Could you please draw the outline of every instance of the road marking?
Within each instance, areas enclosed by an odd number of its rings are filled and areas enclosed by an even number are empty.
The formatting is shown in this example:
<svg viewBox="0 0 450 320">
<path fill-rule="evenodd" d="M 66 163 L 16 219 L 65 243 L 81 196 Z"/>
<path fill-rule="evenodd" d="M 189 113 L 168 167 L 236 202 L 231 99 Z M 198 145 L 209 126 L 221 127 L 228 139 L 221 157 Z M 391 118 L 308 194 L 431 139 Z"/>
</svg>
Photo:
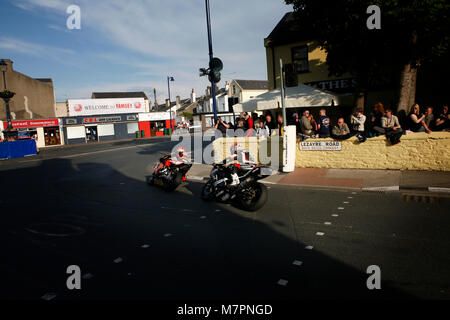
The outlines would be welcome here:
<svg viewBox="0 0 450 320">
<path fill-rule="evenodd" d="M 114 261 L 113 259 L 114 263 L 119 263 L 123 261 L 123 259 L 119 257 L 120 258 L 116 258 Z"/>
<path fill-rule="evenodd" d="M 221 210 L 220 209 L 216 209 L 215 212 L 220 212 Z"/>
<path fill-rule="evenodd" d="M 173 235 L 170 233 L 166 233 L 168 234 L 164 234 L 164 237 L 170 237 Z"/>
<path fill-rule="evenodd" d="M 41 297 L 41 299 L 49 301 L 50 300 L 54 299 L 57 295 L 54 293 L 47 293 Z"/>
<path fill-rule="evenodd" d="M 288 284 L 288 280 L 282 279 L 281 279 L 276 283 L 282 286 L 286 286 Z"/>
<path fill-rule="evenodd" d="M 206 219 L 206 216 L 201 216 L 200 219 Z"/>
<path fill-rule="evenodd" d="M 92 279 L 94 276 L 90 273 L 88 273 L 84 275 L 83 274 L 82 279 L 87 280 Z"/>
<path fill-rule="evenodd" d="M 145 244 L 140 247 L 145 249 L 151 247 L 147 244 Z"/>
<path fill-rule="evenodd" d="M 342 207 L 338 207 L 337 209 L 340 210 L 344 210 L 346 208 Z"/>
<path fill-rule="evenodd" d="M 198 176 L 188 176 L 188 179 L 191 180 L 195 180 L 200 181 L 204 180 L 204 177 Z"/>
<path fill-rule="evenodd" d="M 351 194 L 356 195 L 357 193 L 356 192 L 352 192 Z"/>
<path fill-rule="evenodd" d="M 349 204 L 349 201 L 345 201 L 342 203 L 346 204 Z"/>
<path fill-rule="evenodd" d="M 318 236 L 322 236 L 326 234 L 322 232 L 321 232 L 316 232 L 317 237 Z"/>
<path fill-rule="evenodd" d="M 349 199 L 353 199 L 353 197 L 349 196 L 350 197 L 346 197 Z"/>
<path fill-rule="evenodd" d="M 294 260 L 293 263 L 293 265 L 300 266 L 304 263 L 303 262 L 298 260 Z"/>
<path fill-rule="evenodd" d="M 336 214 L 332 214 L 333 217 L 338 217 L 340 215 Z"/>
<path fill-rule="evenodd" d="M 436 187 L 428 187 L 428 191 L 433 192 L 439 192 L 450 193 L 450 188 Z"/>
<path fill-rule="evenodd" d="M 325 225 L 331 225 L 333 223 L 329 222 L 324 222 Z"/>
<path fill-rule="evenodd" d="M 313 248 L 313 246 L 306 246 L 305 249 L 310 250 L 314 249 Z"/>
<path fill-rule="evenodd" d="M 399 191 L 399 186 L 397 185 L 398 186 L 393 186 L 375 187 L 367 187 L 362 189 L 362 190 L 367 191 Z"/>
</svg>

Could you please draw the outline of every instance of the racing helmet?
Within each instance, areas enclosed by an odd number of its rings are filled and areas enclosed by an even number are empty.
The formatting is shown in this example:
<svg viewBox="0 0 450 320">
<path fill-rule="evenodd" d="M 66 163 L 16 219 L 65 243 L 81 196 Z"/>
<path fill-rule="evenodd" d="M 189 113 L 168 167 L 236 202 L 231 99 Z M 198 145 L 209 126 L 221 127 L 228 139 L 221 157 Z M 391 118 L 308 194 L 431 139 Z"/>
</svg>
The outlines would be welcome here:
<svg viewBox="0 0 450 320">
<path fill-rule="evenodd" d="M 230 152 L 233 156 L 233 154 L 237 154 L 238 152 L 243 150 L 242 146 L 237 143 L 234 143 L 230 148 Z"/>
<path fill-rule="evenodd" d="M 179 157 L 183 157 L 185 152 L 185 151 L 184 147 L 178 147 L 177 150 L 177 154 Z"/>
</svg>

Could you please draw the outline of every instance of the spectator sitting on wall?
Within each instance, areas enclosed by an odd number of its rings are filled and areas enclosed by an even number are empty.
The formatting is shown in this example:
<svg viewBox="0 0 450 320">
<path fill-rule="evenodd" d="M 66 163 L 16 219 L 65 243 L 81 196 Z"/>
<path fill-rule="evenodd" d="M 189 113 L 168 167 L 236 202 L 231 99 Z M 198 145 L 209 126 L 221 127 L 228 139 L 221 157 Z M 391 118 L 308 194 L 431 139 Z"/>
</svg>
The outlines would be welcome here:
<svg viewBox="0 0 450 320">
<path fill-rule="evenodd" d="M 330 118 L 326 115 L 326 111 L 325 109 L 321 109 L 319 115 L 320 113 L 320 116 L 318 122 L 319 137 L 322 138 L 326 138 L 330 137 L 330 127 L 331 123 Z"/>
<path fill-rule="evenodd" d="M 448 106 L 444 106 L 441 114 L 437 118 L 435 122 L 435 130 L 438 131 L 445 131 L 450 129 L 450 115 L 448 112 Z"/>
<path fill-rule="evenodd" d="M 363 109 L 360 107 L 358 107 L 355 112 L 355 115 L 351 115 L 351 123 L 353 131 L 358 134 L 362 134 L 363 135 L 365 130 L 364 125 L 366 120 L 366 116 L 363 113 Z"/>
<path fill-rule="evenodd" d="M 372 137 L 379 135 L 384 133 L 384 130 L 382 130 L 381 118 L 383 117 L 385 113 L 383 104 L 381 102 L 377 102 L 373 107 L 373 111 L 370 116 L 370 123 L 369 136 Z"/>
<path fill-rule="evenodd" d="M 424 120 L 425 119 L 425 115 L 421 114 L 420 111 L 420 107 L 418 104 L 414 104 L 411 108 L 408 118 L 409 120 L 409 129 L 414 132 L 425 132 L 430 133 L 433 132 L 429 129 Z"/>
<path fill-rule="evenodd" d="M 425 117 L 424 121 L 428 128 L 433 129 L 434 129 L 434 120 L 433 107 L 429 106 L 426 109 L 425 113 Z"/>
<path fill-rule="evenodd" d="M 310 114 L 309 110 L 305 110 L 301 119 L 301 130 L 302 134 L 309 136 L 310 136 L 313 134 L 312 130 L 313 128 L 310 119 Z"/>
<path fill-rule="evenodd" d="M 338 120 L 338 124 L 333 127 L 332 132 L 332 137 L 335 139 L 339 140 L 343 140 L 347 139 L 351 137 L 350 132 L 350 131 L 347 124 L 344 122 L 344 118 L 340 117 Z"/>
<path fill-rule="evenodd" d="M 400 138 L 403 132 L 398 119 L 395 115 L 392 114 L 392 110 L 389 108 L 387 108 L 385 117 L 382 118 L 382 125 L 383 129 L 385 132 L 386 137 L 392 145 L 396 145 L 396 144 L 400 143 Z"/>
<path fill-rule="evenodd" d="M 255 133 L 257 137 L 265 137 L 269 136 L 269 130 L 267 126 L 266 126 L 264 122 L 263 122 L 258 119 L 255 123 Z"/>
</svg>

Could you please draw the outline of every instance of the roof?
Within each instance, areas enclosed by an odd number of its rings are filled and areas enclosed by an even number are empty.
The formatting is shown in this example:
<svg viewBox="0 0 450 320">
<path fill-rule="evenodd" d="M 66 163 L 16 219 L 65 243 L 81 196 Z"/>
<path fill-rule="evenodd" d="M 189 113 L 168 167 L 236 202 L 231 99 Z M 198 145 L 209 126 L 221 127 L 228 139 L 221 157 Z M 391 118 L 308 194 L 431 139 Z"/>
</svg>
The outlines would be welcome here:
<svg viewBox="0 0 450 320">
<path fill-rule="evenodd" d="M 140 91 L 142 92 L 93 92 L 92 94 L 92 98 L 95 99 L 116 98 L 143 98 L 147 100 L 149 100 L 147 96 L 144 92 Z"/>
<path fill-rule="evenodd" d="M 305 30 L 301 28 L 296 20 L 295 13 L 293 12 L 287 12 L 283 17 L 265 40 L 266 46 L 276 45 L 280 45 L 299 41 L 303 41 L 313 39 L 313 37 L 310 32 L 305 32 Z"/>
<path fill-rule="evenodd" d="M 235 80 L 233 81 L 237 82 L 240 87 L 244 90 L 268 90 L 268 81 L 264 80 Z"/>
</svg>

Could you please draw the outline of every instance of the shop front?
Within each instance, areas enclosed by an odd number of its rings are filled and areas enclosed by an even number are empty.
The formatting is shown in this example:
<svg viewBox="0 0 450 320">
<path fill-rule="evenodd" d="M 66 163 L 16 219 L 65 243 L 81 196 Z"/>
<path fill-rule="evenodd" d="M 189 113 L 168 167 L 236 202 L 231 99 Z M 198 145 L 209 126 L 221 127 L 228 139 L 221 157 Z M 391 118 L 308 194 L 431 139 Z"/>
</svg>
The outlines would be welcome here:
<svg viewBox="0 0 450 320">
<path fill-rule="evenodd" d="M 37 146 L 39 148 L 44 147 L 55 146 L 60 145 L 64 143 L 64 139 L 61 132 L 61 125 L 59 119 L 40 119 L 36 120 L 16 120 L 12 121 L 12 127 L 17 130 L 17 135 L 18 139 L 27 139 L 32 138 L 36 140 Z M 7 122 L 5 120 L 2 127 L 7 128 Z"/>
<path fill-rule="evenodd" d="M 102 141 L 136 138 L 136 134 L 139 130 L 138 115 L 134 113 L 132 114 L 120 114 L 100 115 L 69 117 L 62 118 L 65 141 L 68 144 L 91 143 Z"/>
<path fill-rule="evenodd" d="M 170 112 L 151 112 L 149 113 L 139 113 L 139 130 L 144 132 L 144 137 L 157 136 L 161 136 L 169 133 L 171 128 L 170 121 Z M 173 116 L 172 118 L 172 124 L 175 128 L 175 121 Z"/>
</svg>

